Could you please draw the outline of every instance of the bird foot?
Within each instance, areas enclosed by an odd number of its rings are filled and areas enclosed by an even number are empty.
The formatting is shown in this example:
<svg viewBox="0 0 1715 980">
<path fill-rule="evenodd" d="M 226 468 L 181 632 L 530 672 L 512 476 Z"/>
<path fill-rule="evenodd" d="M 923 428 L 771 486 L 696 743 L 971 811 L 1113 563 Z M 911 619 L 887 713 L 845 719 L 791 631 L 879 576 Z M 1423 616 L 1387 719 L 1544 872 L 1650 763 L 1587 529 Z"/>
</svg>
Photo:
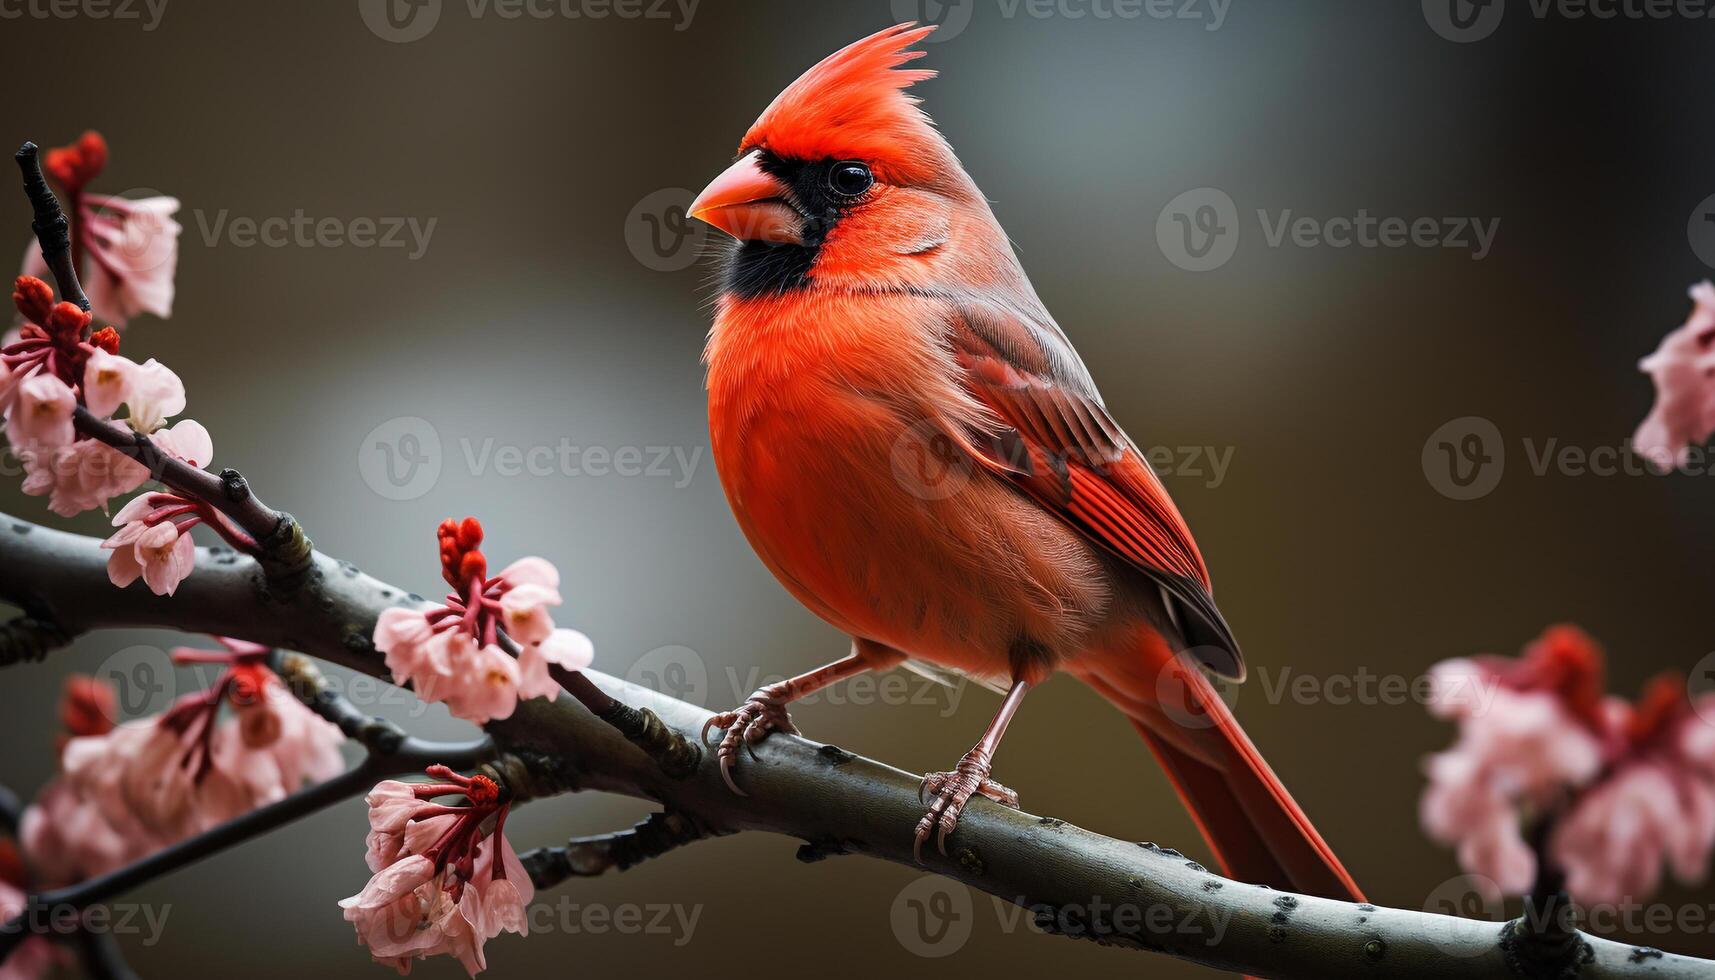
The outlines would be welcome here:
<svg viewBox="0 0 1715 980">
<path fill-rule="evenodd" d="M 992 765 L 986 756 L 973 751 L 965 756 L 953 772 L 935 772 L 926 774 L 919 788 L 920 800 L 935 797 L 915 830 L 914 856 L 921 865 L 923 844 L 935 833 L 940 854 L 947 855 L 946 839 L 956 826 L 969 800 L 976 795 L 984 796 L 1001 805 L 1016 809 L 1020 806 L 1018 794 L 1009 788 L 989 778 Z"/>
<path fill-rule="evenodd" d="M 786 711 L 786 702 L 759 690 L 735 710 L 715 715 L 706 721 L 702 733 L 702 740 L 707 746 L 710 729 L 719 728 L 724 732 L 716 751 L 723 779 L 734 793 L 741 796 L 748 795 L 736 785 L 731 773 L 741 745 L 755 758 L 754 745 L 776 731 L 794 735 L 801 734 Z"/>
</svg>

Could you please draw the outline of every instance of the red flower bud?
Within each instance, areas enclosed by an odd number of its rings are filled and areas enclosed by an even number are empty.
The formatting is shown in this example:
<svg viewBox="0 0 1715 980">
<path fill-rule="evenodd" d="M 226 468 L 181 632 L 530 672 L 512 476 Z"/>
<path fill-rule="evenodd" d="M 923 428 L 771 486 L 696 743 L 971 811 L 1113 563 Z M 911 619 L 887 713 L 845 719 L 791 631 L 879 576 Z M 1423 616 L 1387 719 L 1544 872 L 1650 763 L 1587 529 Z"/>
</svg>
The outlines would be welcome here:
<svg viewBox="0 0 1715 980">
<path fill-rule="evenodd" d="M 486 558 L 480 551 L 472 551 L 464 554 L 460 562 L 459 568 L 461 584 L 486 579 Z"/>
<path fill-rule="evenodd" d="M 479 807 L 493 806 L 499 799 L 499 787 L 493 780 L 484 775 L 479 774 L 471 777 L 469 786 L 466 791 L 466 795 L 472 804 Z"/>
<path fill-rule="evenodd" d="M 109 326 L 96 331 L 90 338 L 90 342 L 93 346 L 103 350 L 110 354 L 117 354 L 120 347 L 120 335 L 113 327 Z"/>
<path fill-rule="evenodd" d="M 108 682 L 90 675 L 74 674 L 66 679 L 59 708 L 62 726 L 68 734 L 79 737 L 104 735 L 114 727 L 117 716 L 117 707 L 114 689 Z"/>
<path fill-rule="evenodd" d="M 466 517 L 459 527 L 459 542 L 462 548 L 467 550 L 476 548 L 483 540 L 483 530 L 479 522 L 473 517 Z"/>
<path fill-rule="evenodd" d="M 78 193 L 104 169 L 108 160 L 108 148 L 103 136 L 92 130 L 84 133 L 77 142 L 71 145 L 48 150 L 44 158 L 44 167 L 48 174 L 69 193 Z"/>
<path fill-rule="evenodd" d="M 44 326 L 51 335 L 75 340 L 82 340 L 84 330 L 90 325 L 92 318 L 91 314 L 68 302 L 60 302 L 53 307 Z"/>
<path fill-rule="evenodd" d="M 44 281 L 32 276 L 20 276 L 15 280 L 13 300 L 20 313 L 31 322 L 45 326 L 48 321 L 53 304 L 53 291 Z"/>
</svg>

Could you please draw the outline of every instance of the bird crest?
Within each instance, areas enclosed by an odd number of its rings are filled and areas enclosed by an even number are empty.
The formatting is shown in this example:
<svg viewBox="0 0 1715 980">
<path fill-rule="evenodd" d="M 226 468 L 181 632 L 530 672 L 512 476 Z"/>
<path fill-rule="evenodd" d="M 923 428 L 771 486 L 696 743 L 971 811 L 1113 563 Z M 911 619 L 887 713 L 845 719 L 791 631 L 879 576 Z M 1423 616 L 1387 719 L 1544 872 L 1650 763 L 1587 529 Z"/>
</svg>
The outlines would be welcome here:
<svg viewBox="0 0 1715 980">
<path fill-rule="evenodd" d="M 858 159 L 870 162 L 880 178 L 898 181 L 931 174 L 943 164 L 946 145 L 906 88 L 936 75 L 933 70 L 901 67 L 926 54 L 911 48 L 936 28 L 907 22 L 881 31 L 853 43 L 820 61 L 780 93 L 751 127 L 740 146 L 741 153 L 760 147 L 780 157 L 799 160 Z"/>
</svg>

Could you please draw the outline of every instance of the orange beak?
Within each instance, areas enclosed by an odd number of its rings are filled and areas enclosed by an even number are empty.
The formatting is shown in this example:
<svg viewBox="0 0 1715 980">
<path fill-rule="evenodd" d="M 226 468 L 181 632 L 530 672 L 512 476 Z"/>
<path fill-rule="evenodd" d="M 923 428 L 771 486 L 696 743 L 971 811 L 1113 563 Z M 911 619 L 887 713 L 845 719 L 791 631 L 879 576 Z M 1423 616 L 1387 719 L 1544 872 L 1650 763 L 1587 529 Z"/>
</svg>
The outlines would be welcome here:
<svg viewBox="0 0 1715 980">
<path fill-rule="evenodd" d="M 802 215 L 787 202 L 787 187 L 760 167 L 755 150 L 739 159 L 709 184 L 692 203 L 689 210 L 691 216 L 719 228 L 735 238 L 785 244 L 802 244 Z"/>
</svg>

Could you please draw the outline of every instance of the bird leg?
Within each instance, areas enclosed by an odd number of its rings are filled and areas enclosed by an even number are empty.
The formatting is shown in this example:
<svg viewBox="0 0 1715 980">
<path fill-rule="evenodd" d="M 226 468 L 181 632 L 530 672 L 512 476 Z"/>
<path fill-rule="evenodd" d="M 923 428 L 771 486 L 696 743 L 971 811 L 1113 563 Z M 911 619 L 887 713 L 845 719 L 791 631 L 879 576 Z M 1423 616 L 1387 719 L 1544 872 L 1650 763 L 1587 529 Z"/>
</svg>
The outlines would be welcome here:
<svg viewBox="0 0 1715 980">
<path fill-rule="evenodd" d="M 1015 680 L 995 716 L 976 745 L 961 760 L 953 771 L 926 774 L 920 788 L 920 797 L 933 795 L 934 799 L 915 829 L 914 857 L 922 864 L 921 848 L 930 835 L 938 830 L 937 846 L 942 855 L 947 855 L 946 840 L 955 827 L 971 797 L 979 794 L 1006 806 L 1017 808 L 1019 803 L 1017 793 L 989 778 L 994 754 L 1025 693 L 1031 685 L 1026 680 Z"/>
<path fill-rule="evenodd" d="M 759 689 L 734 711 L 714 715 L 705 722 L 701 737 L 706 745 L 710 729 L 719 728 L 725 731 L 716 750 L 722 777 L 733 792 L 741 796 L 748 795 L 736 785 L 731 773 L 741 745 L 755 758 L 754 745 L 776 730 L 795 735 L 800 733 L 787 712 L 786 705 L 839 681 L 885 665 L 866 652 L 864 643 L 854 646 L 854 652 L 845 658 L 812 671 Z"/>
</svg>

